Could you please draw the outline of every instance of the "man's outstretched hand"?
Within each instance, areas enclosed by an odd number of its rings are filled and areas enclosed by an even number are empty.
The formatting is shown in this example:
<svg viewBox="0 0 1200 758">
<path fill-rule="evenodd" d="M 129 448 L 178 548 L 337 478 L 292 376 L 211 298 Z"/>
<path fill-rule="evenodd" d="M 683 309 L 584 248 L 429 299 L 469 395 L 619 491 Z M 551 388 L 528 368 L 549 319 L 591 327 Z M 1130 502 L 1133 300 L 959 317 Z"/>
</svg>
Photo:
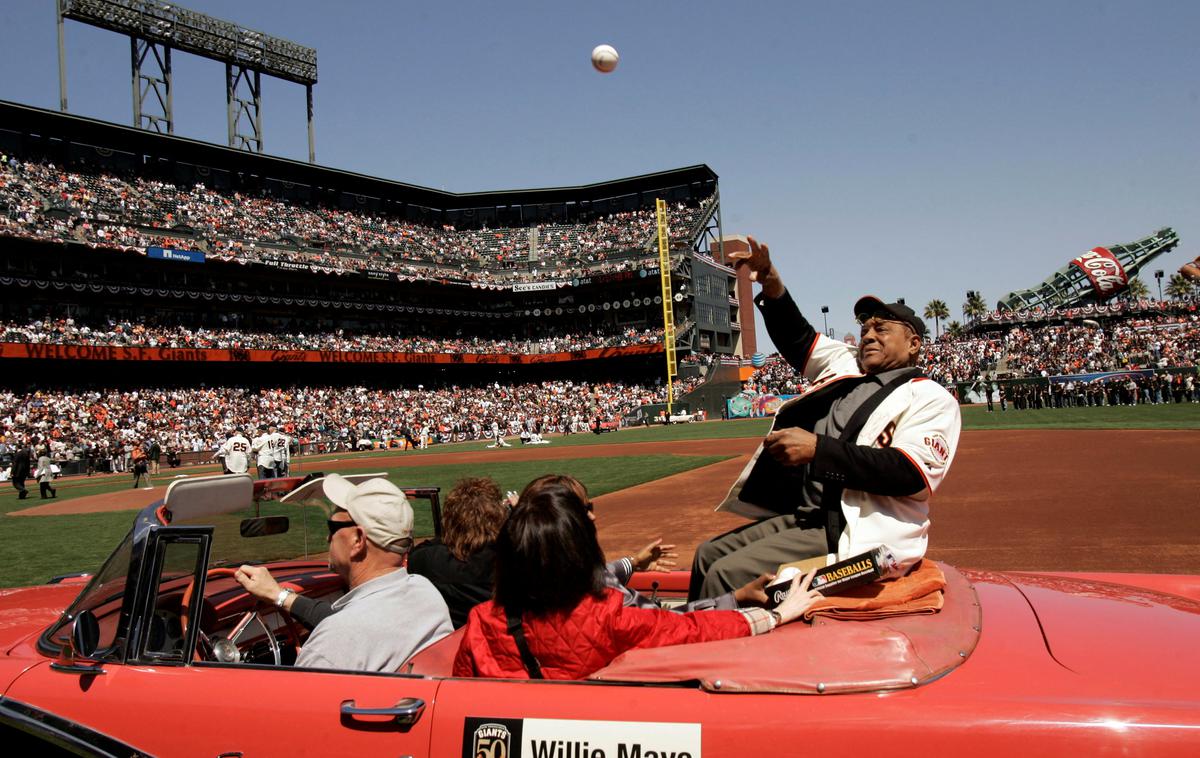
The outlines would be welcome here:
<svg viewBox="0 0 1200 758">
<path fill-rule="evenodd" d="M 763 289 L 763 293 L 766 297 L 774 299 L 783 295 L 785 291 L 784 285 L 770 258 L 768 245 L 759 243 L 753 236 L 748 237 L 749 251 L 731 252 L 728 257 L 733 263 L 735 270 L 745 266 L 749 268 L 751 281 L 759 282 Z"/>
</svg>

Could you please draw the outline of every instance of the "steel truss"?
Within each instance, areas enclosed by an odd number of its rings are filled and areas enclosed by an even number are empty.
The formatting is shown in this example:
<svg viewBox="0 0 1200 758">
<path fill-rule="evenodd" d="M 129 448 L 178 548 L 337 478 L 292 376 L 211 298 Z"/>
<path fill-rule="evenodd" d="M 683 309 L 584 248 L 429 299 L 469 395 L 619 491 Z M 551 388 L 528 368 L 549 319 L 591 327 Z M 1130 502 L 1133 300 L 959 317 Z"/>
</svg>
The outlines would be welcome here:
<svg viewBox="0 0 1200 758">
<path fill-rule="evenodd" d="M 263 74 L 303 85 L 306 89 L 306 118 L 310 163 L 315 161 L 313 118 L 313 86 L 317 80 L 316 50 L 176 5 L 150 0 L 57 0 L 57 27 L 59 60 L 60 110 L 67 111 L 67 100 L 64 20 L 69 19 L 130 36 L 131 44 L 134 125 L 139 129 L 174 134 L 172 99 L 171 52 L 177 50 L 225 63 L 230 146 L 262 153 L 261 78 Z"/>
</svg>

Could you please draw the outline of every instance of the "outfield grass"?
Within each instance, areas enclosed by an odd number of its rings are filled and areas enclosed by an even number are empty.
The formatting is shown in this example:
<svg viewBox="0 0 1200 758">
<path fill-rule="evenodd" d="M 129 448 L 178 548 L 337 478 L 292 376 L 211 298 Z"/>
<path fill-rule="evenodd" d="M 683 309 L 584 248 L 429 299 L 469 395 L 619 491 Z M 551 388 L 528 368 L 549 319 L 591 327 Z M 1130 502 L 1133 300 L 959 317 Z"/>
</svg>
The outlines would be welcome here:
<svg viewBox="0 0 1200 758">
<path fill-rule="evenodd" d="M 39 583 L 54 575 L 82 571 L 94 571 L 131 527 L 135 510 L 84 515 L 0 517 L 0 588 Z M 586 458 L 545 461 L 499 461 L 482 466 L 477 464 L 436 465 L 387 469 L 389 478 L 401 486 L 440 486 L 443 497 L 461 477 L 487 475 L 494 478 L 503 490 L 519 490 L 534 477 L 550 472 L 571 474 L 583 481 L 596 496 L 725 460 L 728 456 L 647 455 L 610 458 Z M 83 482 L 79 487 L 60 487 L 61 499 L 70 493 L 76 496 L 121 490 L 129 486 L 124 477 L 104 483 Z M 39 499 L 19 501 L 12 489 L 0 501 L 0 514 L 43 503 Z M 427 510 L 417 509 L 416 534 L 429 536 L 433 531 Z M 356 470 L 363 472 L 380 470 L 367 464 Z M 274 513 L 277 506 L 268 506 L 263 513 Z M 301 537 L 299 529 L 289 539 Z"/>
<path fill-rule="evenodd" d="M 1045 409 L 1000 411 L 998 404 L 990 414 L 984 406 L 966 406 L 962 408 L 964 430 L 1057 428 L 1062 429 L 1200 429 L 1200 404 L 1178 404 L 1099 407 L 1051 408 Z"/>
</svg>

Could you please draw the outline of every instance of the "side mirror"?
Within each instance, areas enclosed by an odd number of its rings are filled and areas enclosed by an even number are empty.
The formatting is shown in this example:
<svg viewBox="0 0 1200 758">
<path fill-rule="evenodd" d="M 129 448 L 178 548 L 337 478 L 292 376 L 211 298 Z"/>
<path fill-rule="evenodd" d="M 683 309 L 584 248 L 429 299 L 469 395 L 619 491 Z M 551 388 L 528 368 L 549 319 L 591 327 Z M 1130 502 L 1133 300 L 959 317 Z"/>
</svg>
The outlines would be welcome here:
<svg viewBox="0 0 1200 758">
<path fill-rule="evenodd" d="M 105 673 L 98 662 L 88 661 L 95 652 L 99 641 L 99 627 L 95 615 L 90 610 L 81 610 L 71 625 L 69 644 L 63 647 L 59 659 L 49 665 L 51 669 L 58 672 L 92 675 L 99 675 Z M 86 662 L 79 662 L 81 658 Z"/>
</svg>

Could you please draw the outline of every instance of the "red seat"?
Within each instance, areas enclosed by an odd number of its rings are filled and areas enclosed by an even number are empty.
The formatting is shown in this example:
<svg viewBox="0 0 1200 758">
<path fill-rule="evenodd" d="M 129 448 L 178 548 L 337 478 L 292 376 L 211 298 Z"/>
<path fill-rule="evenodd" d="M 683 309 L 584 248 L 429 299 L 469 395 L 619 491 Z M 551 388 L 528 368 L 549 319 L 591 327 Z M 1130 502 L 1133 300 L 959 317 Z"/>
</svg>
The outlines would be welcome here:
<svg viewBox="0 0 1200 758">
<path fill-rule="evenodd" d="M 424 676 L 445 677 L 451 676 L 454 660 L 464 633 L 465 627 L 456 630 L 446 637 L 421 650 L 409 659 L 400 669 L 400 673 L 410 673 Z"/>
</svg>

